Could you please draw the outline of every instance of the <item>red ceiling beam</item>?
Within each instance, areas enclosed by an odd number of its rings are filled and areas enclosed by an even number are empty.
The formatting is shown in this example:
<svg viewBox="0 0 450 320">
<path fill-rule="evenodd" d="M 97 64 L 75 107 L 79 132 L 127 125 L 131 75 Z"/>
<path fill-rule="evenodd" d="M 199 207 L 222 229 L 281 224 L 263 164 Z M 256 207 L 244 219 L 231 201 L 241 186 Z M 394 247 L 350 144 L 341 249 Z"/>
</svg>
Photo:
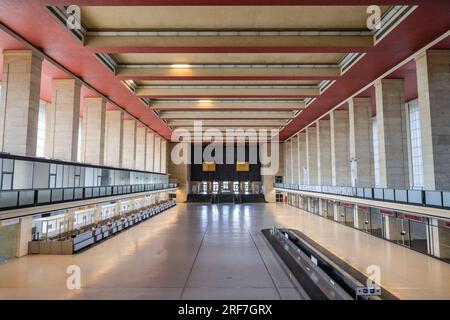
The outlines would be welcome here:
<svg viewBox="0 0 450 320">
<path fill-rule="evenodd" d="M 231 6 L 229 5 L 238 6 L 273 6 L 312 5 L 371 5 L 375 4 L 379 5 L 395 5 L 422 4 L 428 1 L 426 0 L 376 0 L 375 2 L 372 0 L 71 0 L 69 4 L 76 5 L 107 6 L 140 6 L 138 5 L 147 6 Z M 40 0 L 39 2 L 45 5 L 66 5 L 69 3 L 65 0 Z M 1 2 L 6 2 L 9 0 L 1 0 Z M 15 0 L 19 2 L 21 0 Z"/>
</svg>

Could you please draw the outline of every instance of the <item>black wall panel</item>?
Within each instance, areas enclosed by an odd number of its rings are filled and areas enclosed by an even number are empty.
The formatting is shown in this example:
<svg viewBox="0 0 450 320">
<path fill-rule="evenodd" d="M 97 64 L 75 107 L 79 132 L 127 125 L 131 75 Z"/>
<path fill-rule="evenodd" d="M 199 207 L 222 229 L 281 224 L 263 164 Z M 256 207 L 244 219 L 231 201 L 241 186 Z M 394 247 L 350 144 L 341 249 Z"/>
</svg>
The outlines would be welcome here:
<svg viewBox="0 0 450 320">
<path fill-rule="evenodd" d="M 196 164 L 194 160 L 194 152 L 200 152 L 200 147 L 192 145 L 191 148 L 191 181 L 252 181 L 250 182 L 261 181 L 261 166 L 259 156 L 258 147 L 253 146 L 256 157 L 257 164 L 250 164 L 250 172 L 236 172 L 237 152 L 237 146 L 233 146 L 234 160 L 232 164 L 226 164 L 226 160 L 227 148 L 225 144 L 223 147 L 223 160 L 224 164 L 220 164 L 216 163 L 216 172 L 203 172 L 203 167 L 202 163 Z M 250 162 L 250 152 L 249 145 L 245 145 L 245 161 Z M 201 151 L 203 160 L 203 153 L 205 146 L 202 146 Z M 227 151 L 231 153 L 231 150 Z"/>
</svg>

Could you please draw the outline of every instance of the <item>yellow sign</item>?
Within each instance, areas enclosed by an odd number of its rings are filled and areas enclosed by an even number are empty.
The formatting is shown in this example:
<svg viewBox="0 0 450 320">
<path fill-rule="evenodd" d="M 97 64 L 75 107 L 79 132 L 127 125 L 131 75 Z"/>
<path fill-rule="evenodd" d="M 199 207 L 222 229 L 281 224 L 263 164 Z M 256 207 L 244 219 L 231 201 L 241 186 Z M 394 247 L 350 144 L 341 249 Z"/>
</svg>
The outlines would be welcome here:
<svg viewBox="0 0 450 320">
<path fill-rule="evenodd" d="M 204 162 L 203 165 L 203 169 L 201 169 L 205 172 L 215 172 L 216 170 L 216 164 L 213 162 Z"/>
<path fill-rule="evenodd" d="M 250 167 L 248 166 L 250 166 L 248 162 L 237 162 L 236 165 L 236 171 L 241 172 L 246 172 L 250 171 Z"/>
</svg>

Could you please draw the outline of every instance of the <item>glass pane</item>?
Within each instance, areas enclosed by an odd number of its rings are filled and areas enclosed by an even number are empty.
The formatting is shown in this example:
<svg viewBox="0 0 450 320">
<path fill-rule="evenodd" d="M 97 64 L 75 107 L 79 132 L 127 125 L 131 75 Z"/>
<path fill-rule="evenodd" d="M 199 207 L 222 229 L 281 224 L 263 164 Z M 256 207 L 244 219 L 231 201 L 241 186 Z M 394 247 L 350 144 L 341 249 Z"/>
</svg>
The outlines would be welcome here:
<svg viewBox="0 0 450 320">
<path fill-rule="evenodd" d="M 70 188 L 66 189 L 64 189 L 64 200 L 73 200 L 73 197 L 74 189 Z"/>
<path fill-rule="evenodd" d="M 63 165 L 57 165 L 57 169 L 56 182 L 56 187 L 58 188 L 62 187 L 63 181 Z"/>
<path fill-rule="evenodd" d="M 0 207 L 4 208 L 9 207 L 16 207 L 17 205 L 17 200 L 18 192 L 14 191 L 8 191 L 4 192 L 0 192 Z"/>
<path fill-rule="evenodd" d="M 14 176 L 13 189 L 17 190 L 26 189 L 32 189 L 33 171 L 33 162 L 29 161 L 15 160 Z"/>
<path fill-rule="evenodd" d="M 435 191 L 425 191 L 425 199 L 426 205 L 437 206 L 442 206 L 442 196 L 441 192 Z"/>
<path fill-rule="evenodd" d="M 56 177 L 55 175 L 51 175 L 50 177 L 49 188 L 55 188 L 56 186 Z"/>
<path fill-rule="evenodd" d="M 395 222 L 393 230 L 390 230 L 390 235 L 391 239 L 399 244 L 409 247 L 410 245 L 410 237 L 409 222 L 408 220 L 397 218 L 399 219 L 395 219 Z"/>
<path fill-rule="evenodd" d="M 358 223 L 358 229 L 364 231 L 362 232 L 371 233 L 370 224 L 370 215 L 368 211 L 368 209 L 360 209 L 359 206 L 357 211 Z"/>
<path fill-rule="evenodd" d="M 327 207 L 328 205 L 327 211 L 327 215 L 326 217 L 331 220 L 334 220 L 334 203 L 330 201 L 328 201 Z"/>
<path fill-rule="evenodd" d="M 3 162 L 3 170 L 1 171 L 6 172 L 13 172 L 13 170 L 14 160 L 8 159 L 4 159 Z"/>
<path fill-rule="evenodd" d="M 61 189 L 53 189 L 52 192 L 52 202 L 62 201 L 63 199 L 63 190 Z"/>
<path fill-rule="evenodd" d="M 19 194 L 19 206 L 32 205 L 34 204 L 34 194 L 35 194 L 34 190 L 29 190 L 27 191 L 21 191 Z"/>
<path fill-rule="evenodd" d="M 2 178 L 2 190 L 11 190 L 12 188 L 12 174 L 10 173 L 3 173 Z"/>
<path fill-rule="evenodd" d="M 50 202 L 50 198 L 51 192 L 50 190 L 39 190 L 38 193 L 38 204 L 44 203 L 48 203 Z"/>
<path fill-rule="evenodd" d="M 448 262 L 450 262 L 450 221 L 439 221 L 438 224 L 439 228 L 438 229 L 439 247 L 438 249 L 439 253 L 439 257 L 443 259 Z"/>
<path fill-rule="evenodd" d="M 67 188 L 68 187 L 73 187 L 74 185 L 75 167 L 73 166 L 65 165 L 64 168 L 64 178 L 63 187 Z"/>
<path fill-rule="evenodd" d="M 76 188 L 75 191 L 75 199 L 82 199 L 83 195 L 83 188 Z"/>
<path fill-rule="evenodd" d="M 413 221 L 409 221 L 410 223 L 410 245 L 411 249 L 427 254 L 428 253 L 427 232 L 427 227 L 426 223 Z"/>
<path fill-rule="evenodd" d="M 93 186 L 94 184 L 94 169 L 92 168 L 86 168 L 85 175 L 85 186 Z"/>
<path fill-rule="evenodd" d="M 383 236 L 383 221 L 382 216 L 378 209 L 372 208 L 370 208 L 370 230 L 372 235 L 375 236 L 382 238 Z"/>
<path fill-rule="evenodd" d="M 50 164 L 48 163 L 43 163 L 35 162 L 34 164 L 33 177 L 33 188 L 35 189 L 44 188 L 48 188 L 49 186 L 49 178 Z"/>
</svg>

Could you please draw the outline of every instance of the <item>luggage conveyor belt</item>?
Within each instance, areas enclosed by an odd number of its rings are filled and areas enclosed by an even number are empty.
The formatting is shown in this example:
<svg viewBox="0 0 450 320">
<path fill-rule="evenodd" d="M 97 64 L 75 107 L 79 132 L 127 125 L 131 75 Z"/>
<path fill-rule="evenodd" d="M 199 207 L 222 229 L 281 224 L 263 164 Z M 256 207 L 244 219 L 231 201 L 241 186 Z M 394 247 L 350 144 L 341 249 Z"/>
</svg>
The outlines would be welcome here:
<svg viewBox="0 0 450 320">
<path fill-rule="evenodd" d="M 305 298 L 315 300 L 396 300 L 399 299 L 383 288 L 370 281 L 368 283 L 368 277 L 352 267 L 312 240 L 297 230 L 275 228 L 262 230 L 262 232 L 281 260 L 290 272 L 296 279 Z"/>
</svg>

